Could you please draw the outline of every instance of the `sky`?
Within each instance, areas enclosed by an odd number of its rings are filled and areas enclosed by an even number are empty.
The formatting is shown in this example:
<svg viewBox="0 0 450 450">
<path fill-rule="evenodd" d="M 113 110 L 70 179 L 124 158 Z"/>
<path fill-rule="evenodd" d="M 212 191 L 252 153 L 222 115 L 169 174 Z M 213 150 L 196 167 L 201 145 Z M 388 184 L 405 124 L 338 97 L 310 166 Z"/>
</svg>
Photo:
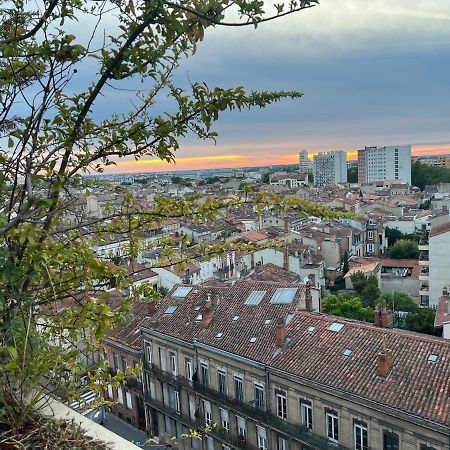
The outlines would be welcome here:
<svg viewBox="0 0 450 450">
<path fill-rule="evenodd" d="M 208 29 L 196 54 L 182 64 L 176 75 L 177 82 L 186 85 L 190 81 L 204 81 L 210 86 L 232 87 L 242 85 L 249 90 L 301 90 L 305 96 L 298 100 L 286 100 L 263 109 L 241 112 L 224 113 L 216 127 L 219 137 L 216 143 L 198 141 L 193 135 L 185 138 L 176 154 L 176 166 L 153 160 L 121 161 L 110 172 L 133 172 L 253 166 L 297 162 L 299 149 L 307 149 L 313 153 L 338 149 L 348 151 L 350 157 L 354 157 L 356 149 L 376 145 L 412 145 L 413 154 L 429 154 L 450 153 L 450 84 L 448 78 L 450 67 L 450 13 L 448 0 L 321 0 L 320 6 L 254 28 L 224 28 Z M 110 111 L 121 106 L 122 99 L 118 96 L 106 96 L 98 106 Z"/>
</svg>

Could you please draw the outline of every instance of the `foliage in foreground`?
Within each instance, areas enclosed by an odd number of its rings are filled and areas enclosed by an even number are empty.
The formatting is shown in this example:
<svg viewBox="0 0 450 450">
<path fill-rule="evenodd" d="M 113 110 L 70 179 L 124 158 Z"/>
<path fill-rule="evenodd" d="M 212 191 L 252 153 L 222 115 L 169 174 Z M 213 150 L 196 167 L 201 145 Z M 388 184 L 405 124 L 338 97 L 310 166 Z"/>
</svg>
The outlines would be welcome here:
<svg viewBox="0 0 450 450">
<path fill-rule="evenodd" d="M 93 248 L 105 243 L 111 235 L 126 236 L 125 258 L 133 259 L 146 247 L 139 234 L 162 224 L 168 217 L 188 218 L 195 223 L 215 221 L 236 199 L 207 199 L 202 203 L 198 197 L 173 201 L 157 197 L 152 208 L 142 208 L 138 200 L 125 192 L 120 202 L 106 207 L 102 218 L 90 217 L 78 209 L 79 193 L 90 189 L 80 176 L 93 170 L 100 172 L 121 158 L 134 159 L 145 157 L 174 161 L 181 139 L 192 133 L 200 139 L 215 139 L 214 123 L 224 111 L 263 107 L 287 98 L 298 99 L 303 95 L 299 91 L 246 92 L 243 87 L 211 87 L 197 80 L 178 86 L 173 75 L 181 62 L 195 52 L 209 27 L 230 26 L 252 26 L 312 7 L 317 1 L 293 1 L 265 10 L 264 2 L 247 0 L 199 2 L 195 0 L 101 1 L 73 0 L 41 2 L 24 2 L 16 0 L 6 3 L 0 0 L 0 206 L 0 405 L 1 418 L 19 427 L 28 417 L 34 404 L 49 385 L 68 398 L 80 395 L 80 378 L 86 371 L 82 356 L 102 351 L 101 339 L 125 318 L 135 300 L 157 301 L 156 295 L 144 287 L 130 291 L 130 296 L 117 304 L 113 303 L 106 289 L 129 289 L 127 270 L 99 259 Z M 222 245 L 204 245 L 193 249 L 186 240 L 179 242 L 163 239 L 158 243 L 164 250 L 161 264 L 172 265 L 174 260 L 208 256 L 226 251 Z M 284 203 L 263 193 L 253 195 L 259 213 L 268 207 L 293 208 L 300 214 L 332 216 L 329 212 L 295 199 Z M 124 384 L 126 374 L 120 372 L 112 378 L 101 360 L 99 366 L 89 371 L 89 388 L 99 393 L 107 383 Z M 119 94 L 130 110 L 109 113 L 102 110 L 101 100 Z"/>
</svg>

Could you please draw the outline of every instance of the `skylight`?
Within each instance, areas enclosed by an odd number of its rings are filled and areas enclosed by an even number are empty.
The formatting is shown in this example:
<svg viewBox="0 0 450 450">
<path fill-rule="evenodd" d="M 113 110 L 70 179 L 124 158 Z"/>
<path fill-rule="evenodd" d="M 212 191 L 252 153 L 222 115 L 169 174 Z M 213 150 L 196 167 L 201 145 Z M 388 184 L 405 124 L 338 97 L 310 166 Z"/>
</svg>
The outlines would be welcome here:
<svg viewBox="0 0 450 450">
<path fill-rule="evenodd" d="M 266 319 L 264 323 L 265 325 L 269 325 L 272 321 L 270 319 Z"/>
<path fill-rule="evenodd" d="M 334 322 L 328 328 L 329 331 L 336 332 L 336 333 L 341 331 L 344 326 L 345 325 L 340 323 Z"/>
<path fill-rule="evenodd" d="M 164 312 L 166 314 L 172 314 L 176 311 L 177 307 L 178 306 L 169 306 L 169 308 L 168 306 Z"/>
<path fill-rule="evenodd" d="M 256 337 L 252 337 L 251 339 L 250 337 L 250 343 L 254 343 L 258 340 L 257 339 Z"/>
<path fill-rule="evenodd" d="M 233 317 L 232 320 L 235 321 L 239 320 L 239 315 L 237 315 Z"/>
<path fill-rule="evenodd" d="M 273 295 L 270 301 L 271 304 L 292 304 L 293 301 L 297 292 L 297 288 L 278 288 Z"/>
<path fill-rule="evenodd" d="M 352 354 L 352 350 L 351 349 L 348 349 L 344 350 L 343 355 L 347 357 L 348 357 Z"/>
<path fill-rule="evenodd" d="M 431 362 L 436 362 L 438 358 L 438 355 L 432 354 L 430 354 L 428 358 L 428 361 Z"/>
<path fill-rule="evenodd" d="M 244 303 L 246 305 L 256 306 L 259 305 L 259 304 L 266 293 L 266 291 L 252 291 L 247 298 Z"/>
<path fill-rule="evenodd" d="M 197 321 L 201 321 L 202 319 L 202 314 L 200 314 L 196 316 L 194 320 Z"/>
<path fill-rule="evenodd" d="M 294 314 L 290 313 L 288 313 L 286 317 L 285 323 L 287 324 L 294 318 Z"/>
<path fill-rule="evenodd" d="M 200 307 L 202 306 L 198 305 L 193 308 L 195 312 L 196 311 L 198 311 L 202 308 Z"/>
<path fill-rule="evenodd" d="M 191 287 L 179 287 L 172 293 L 172 297 L 179 298 L 184 298 L 190 293 L 193 288 Z"/>
<path fill-rule="evenodd" d="M 308 327 L 307 331 L 311 333 L 313 333 L 316 329 L 317 328 L 313 326 L 309 326 L 311 327 Z"/>
<path fill-rule="evenodd" d="M 224 333 L 222 332 L 218 332 L 220 333 L 217 333 L 215 337 L 219 339 L 223 337 Z"/>
</svg>

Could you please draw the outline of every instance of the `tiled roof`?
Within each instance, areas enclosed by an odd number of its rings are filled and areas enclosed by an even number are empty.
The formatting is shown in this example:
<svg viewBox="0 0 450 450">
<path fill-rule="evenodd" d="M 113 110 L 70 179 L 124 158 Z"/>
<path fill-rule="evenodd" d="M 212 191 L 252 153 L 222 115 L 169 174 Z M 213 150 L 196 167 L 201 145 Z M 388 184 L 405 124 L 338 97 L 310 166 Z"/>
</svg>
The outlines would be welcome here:
<svg viewBox="0 0 450 450">
<path fill-rule="evenodd" d="M 380 260 L 381 267 L 400 268 L 411 268 L 412 270 L 411 274 L 411 278 L 418 279 L 420 272 L 420 267 L 417 260 L 403 260 L 386 258 Z"/>
<path fill-rule="evenodd" d="M 280 282 L 295 283 L 299 281 L 299 276 L 295 273 L 284 269 L 273 264 L 268 264 L 256 268 L 254 273 L 246 278 L 255 281 L 259 280 L 262 281 Z"/>
<path fill-rule="evenodd" d="M 446 223 L 434 226 L 432 226 L 430 233 L 429 238 L 445 233 L 450 232 L 450 221 L 446 222 Z"/>
<path fill-rule="evenodd" d="M 304 304 L 298 292 L 294 302 L 289 305 L 270 305 L 270 299 L 277 288 L 294 286 L 281 283 L 241 282 L 227 288 L 211 287 L 195 287 L 185 299 L 176 299 L 168 295 L 161 301 L 152 320 L 147 325 L 162 333 L 188 341 L 196 340 L 222 350 L 266 364 L 308 381 L 321 384 L 330 389 L 393 408 L 442 425 L 447 424 L 450 418 L 450 342 L 443 339 L 394 329 L 384 329 L 368 324 L 299 310 Z M 377 355 L 383 348 L 383 343 L 394 352 L 394 366 L 385 380 L 377 376 Z M 285 318 L 288 314 L 287 335 L 292 341 L 278 353 L 275 341 L 276 323 L 279 318 Z M 213 320 L 206 329 L 194 318 L 204 311 L 205 302 L 209 292 L 212 304 Z M 264 290 L 268 291 L 257 307 L 243 304 L 251 292 Z M 334 321 L 344 325 L 340 332 L 331 332 L 328 328 Z M 163 314 L 167 306 L 178 306 L 173 314 Z M 430 354 L 438 355 L 436 362 L 428 362 Z M 351 356 L 345 357 L 342 352 L 347 349 L 352 350 Z M 255 343 L 249 342 L 252 337 L 257 339 Z M 218 333 L 223 333 L 222 338 L 217 338 Z"/>
</svg>

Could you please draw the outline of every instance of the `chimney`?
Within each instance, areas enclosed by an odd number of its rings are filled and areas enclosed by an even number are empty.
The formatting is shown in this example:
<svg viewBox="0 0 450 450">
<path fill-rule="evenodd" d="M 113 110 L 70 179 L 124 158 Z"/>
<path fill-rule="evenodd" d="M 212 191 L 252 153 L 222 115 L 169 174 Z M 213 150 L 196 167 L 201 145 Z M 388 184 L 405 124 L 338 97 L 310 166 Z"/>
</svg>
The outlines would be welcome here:
<svg viewBox="0 0 450 450">
<path fill-rule="evenodd" d="M 156 303 L 153 301 L 147 301 L 149 302 L 145 302 L 145 306 L 144 306 L 147 318 L 153 315 L 156 309 Z"/>
<path fill-rule="evenodd" d="M 202 324 L 203 328 L 208 328 L 212 320 L 212 309 L 208 307 L 203 311 L 202 316 Z"/>
<path fill-rule="evenodd" d="M 383 348 L 383 351 L 379 352 L 377 356 L 378 360 L 377 363 L 378 365 L 377 370 L 378 376 L 382 377 L 386 377 L 391 369 L 393 364 L 393 354 L 392 350 Z"/>
<path fill-rule="evenodd" d="M 448 287 L 444 287 L 442 293 L 443 296 L 448 296 L 449 294 Z"/>
<path fill-rule="evenodd" d="M 288 271 L 289 271 L 289 250 L 287 245 L 285 248 L 284 246 L 283 264 L 283 268 Z"/>
<path fill-rule="evenodd" d="M 284 319 L 280 319 L 277 321 L 276 328 L 276 346 L 280 347 L 284 345 L 286 338 L 286 324 Z"/>
<path fill-rule="evenodd" d="M 315 287 L 316 285 L 315 274 L 309 274 L 308 277 L 309 283 L 311 287 Z"/>
<path fill-rule="evenodd" d="M 210 309 L 212 304 L 211 299 L 211 293 L 208 293 L 207 295 L 207 299 L 205 303 L 205 307 L 208 309 Z"/>
<path fill-rule="evenodd" d="M 374 324 L 379 327 L 386 328 L 393 328 L 393 312 L 387 309 L 386 304 L 384 301 L 382 304 L 378 304 L 375 311 L 374 312 Z"/>
</svg>

